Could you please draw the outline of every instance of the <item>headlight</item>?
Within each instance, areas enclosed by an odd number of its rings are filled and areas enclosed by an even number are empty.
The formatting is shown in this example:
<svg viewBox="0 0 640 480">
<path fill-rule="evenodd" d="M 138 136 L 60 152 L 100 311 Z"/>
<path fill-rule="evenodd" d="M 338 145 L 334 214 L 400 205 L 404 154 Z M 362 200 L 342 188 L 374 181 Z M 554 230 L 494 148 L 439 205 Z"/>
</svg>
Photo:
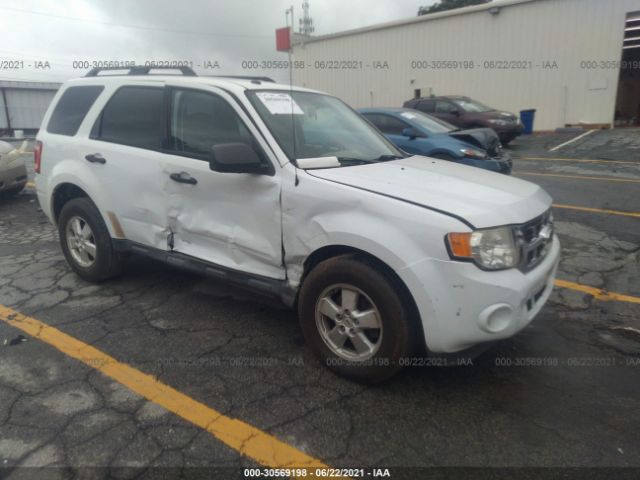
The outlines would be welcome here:
<svg viewBox="0 0 640 480">
<path fill-rule="evenodd" d="M 487 158 L 487 154 L 484 152 L 478 150 L 472 149 L 468 149 L 464 148 L 466 149 L 460 149 L 460 152 L 467 157 L 474 158 L 483 159 Z"/>
<path fill-rule="evenodd" d="M 494 124 L 500 126 L 504 126 L 508 124 L 509 123 L 504 120 L 496 119 L 491 119 L 487 121 L 492 124 Z"/>
<path fill-rule="evenodd" d="M 509 227 L 490 228 L 467 233 L 449 233 L 446 237 L 448 250 L 452 258 L 460 260 L 473 260 L 480 268 L 491 270 L 501 270 L 516 267 L 519 263 L 519 250 L 516 244 L 513 230 Z"/>
</svg>

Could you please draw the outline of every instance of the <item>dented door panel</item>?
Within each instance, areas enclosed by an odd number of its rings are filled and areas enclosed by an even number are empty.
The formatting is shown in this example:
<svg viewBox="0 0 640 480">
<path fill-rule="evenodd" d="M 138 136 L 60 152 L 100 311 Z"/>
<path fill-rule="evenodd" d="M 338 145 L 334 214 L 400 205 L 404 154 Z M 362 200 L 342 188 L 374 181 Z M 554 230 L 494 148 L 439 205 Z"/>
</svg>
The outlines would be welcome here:
<svg viewBox="0 0 640 480">
<path fill-rule="evenodd" d="M 164 165 L 164 187 L 167 197 L 167 227 L 173 234 L 173 250 L 229 268 L 272 278 L 284 279 L 284 269 L 282 265 L 280 199 L 280 177 L 259 175 L 222 173 L 211 171 L 207 162 L 176 156 Z M 170 174 L 183 172 L 198 180 L 196 185 L 178 183 L 170 179 Z"/>
</svg>

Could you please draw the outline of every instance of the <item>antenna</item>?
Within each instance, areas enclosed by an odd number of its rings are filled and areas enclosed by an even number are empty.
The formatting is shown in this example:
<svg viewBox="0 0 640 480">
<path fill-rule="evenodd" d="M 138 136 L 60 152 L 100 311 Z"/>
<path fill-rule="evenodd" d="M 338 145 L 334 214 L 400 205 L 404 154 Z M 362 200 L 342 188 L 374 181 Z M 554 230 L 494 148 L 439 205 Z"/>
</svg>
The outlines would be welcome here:
<svg viewBox="0 0 640 480">
<path fill-rule="evenodd" d="M 309 36 L 316 30 L 313 24 L 313 20 L 309 14 L 309 0 L 304 0 L 302 4 L 303 14 L 302 18 L 299 19 L 299 33 L 305 36 Z"/>
<path fill-rule="evenodd" d="M 288 16 L 291 15 L 291 26 L 289 30 L 290 40 L 290 46 L 288 52 L 289 74 L 290 91 L 289 93 L 291 100 L 291 119 L 294 165 L 297 158 L 297 145 L 295 121 L 294 110 L 293 87 L 293 76 L 292 57 L 291 52 L 292 48 L 291 41 L 293 36 L 295 20 L 294 19 L 294 8 L 292 4 L 285 12 L 288 27 Z M 295 184 L 298 184 L 297 170 L 296 169 L 295 178 Z"/>
</svg>

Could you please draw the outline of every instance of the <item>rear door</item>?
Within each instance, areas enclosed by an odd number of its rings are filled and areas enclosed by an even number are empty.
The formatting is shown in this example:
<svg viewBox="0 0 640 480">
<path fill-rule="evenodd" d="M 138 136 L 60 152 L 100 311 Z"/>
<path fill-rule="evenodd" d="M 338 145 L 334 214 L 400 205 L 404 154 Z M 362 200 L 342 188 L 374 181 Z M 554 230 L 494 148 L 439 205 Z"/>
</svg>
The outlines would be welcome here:
<svg viewBox="0 0 640 480">
<path fill-rule="evenodd" d="M 162 152 L 164 133 L 163 113 L 164 87 L 157 82 L 135 81 L 128 85 L 110 88 L 114 90 L 110 94 L 91 130 L 89 137 L 82 146 L 83 164 L 92 171 L 106 197 L 104 204 L 107 209 L 105 213 L 113 227 L 116 235 L 135 242 L 165 250 L 168 246 L 167 239 L 169 234 L 166 224 L 166 201 L 162 186 L 162 162 L 166 155 Z"/>
<path fill-rule="evenodd" d="M 176 87 L 168 88 L 168 149 L 171 153 L 164 166 L 164 180 L 168 197 L 167 224 L 173 236 L 173 250 L 228 268 L 252 274 L 281 279 L 285 276 L 282 260 L 282 246 L 279 167 L 273 175 L 222 173 L 210 170 L 209 159 L 212 145 L 239 142 L 248 144 L 266 160 L 277 166 L 276 159 L 267 155 L 269 149 L 254 125 L 244 112 L 226 92 L 212 87 L 205 90 Z"/>
</svg>

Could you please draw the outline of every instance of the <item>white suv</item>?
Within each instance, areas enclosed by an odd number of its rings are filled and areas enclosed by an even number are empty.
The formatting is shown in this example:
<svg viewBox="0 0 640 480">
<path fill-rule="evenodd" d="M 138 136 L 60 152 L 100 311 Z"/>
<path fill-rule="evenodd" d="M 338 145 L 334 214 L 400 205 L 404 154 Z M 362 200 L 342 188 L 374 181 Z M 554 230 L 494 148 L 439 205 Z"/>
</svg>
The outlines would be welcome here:
<svg viewBox="0 0 640 480">
<path fill-rule="evenodd" d="M 59 90 L 42 123 L 35 154 L 37 192 L 41 208 L 58 228 L 63 252 L 71 268 L 86 280 L 103 281 L 120 273 L 127 254 L 137 253 L 279 297 L 289 306 L 297 308 L 306 341 L 327 366 L 351 378 L 368 381 L 384 380 L 421 353 L 448 354 L 516 334 L 534 318 L 551 293 L 561 247 L 553 232 L 550 197 L 536 184 L 451 162 L 404 154 L 352 109 L 334 97 L 306 89 L 276 84 L 266 80 L 196 76 L 186 68 L 178 75 L 156 75 L 147 68 L 135 67 L 127 75 L 93 71 L 83 78 L 70 81 Z"/>
</svg>

